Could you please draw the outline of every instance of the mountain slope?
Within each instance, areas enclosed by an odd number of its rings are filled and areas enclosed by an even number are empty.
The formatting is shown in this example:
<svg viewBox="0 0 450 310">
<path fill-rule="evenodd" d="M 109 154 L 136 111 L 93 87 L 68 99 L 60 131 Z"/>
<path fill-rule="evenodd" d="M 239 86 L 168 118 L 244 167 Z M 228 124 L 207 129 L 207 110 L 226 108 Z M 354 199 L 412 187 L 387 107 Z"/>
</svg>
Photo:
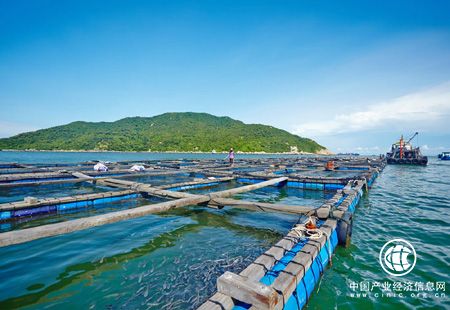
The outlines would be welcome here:
<svg viewBox="0 0 450 310">
<path fill-rule="evenodd" d="M 134 117 L 126 118 L 113 122 L 83 122 L 79 121 L 64 125 L 21 134 L 8 138 L 0 139 L 0 149 L 21 149 L 56 150 L 103 150 L 126 151 L 199 151 L 209 152 L 213 150 L 219 151 L 227 151 L 230 147 L 234 147 L 236 151 L 253 152 L 290 152 L 292 147 L 297 147 L 299 151 L 315 153 L 325 148 L 310 139 L 300 137 L 270 126 L 255 124 L 248 124 L 226 117 L 218 117 L 204 113 L 167 113 L 152 117 Z"/>
</svg>

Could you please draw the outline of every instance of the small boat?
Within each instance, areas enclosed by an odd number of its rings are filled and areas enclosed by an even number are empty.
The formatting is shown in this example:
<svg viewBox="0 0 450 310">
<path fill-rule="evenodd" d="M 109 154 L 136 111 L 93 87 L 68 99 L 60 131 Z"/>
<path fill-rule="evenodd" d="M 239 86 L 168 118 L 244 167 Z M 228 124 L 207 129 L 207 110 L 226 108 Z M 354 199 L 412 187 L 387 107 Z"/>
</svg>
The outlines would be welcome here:
<svg viewBox="0 0 450 310">
<path fill-rule="evenodd" d="M 443 152 L 437 156 L 439 157 L 437 158 L 440 158 L 442 160 L 450 160 L 450 152 Z"/>
<path fill-rule="evenodd" d="M 419 147 L 413 147 L 411 143 L 410 143 L 412 139 L 418 135 L 417 131 L 409 140 L 405 142 L 402 135 L 399 141 L 393 144 L 392 143 L 391 151 L 386 154 L 386 159 L 388 164 L 398 164 L 417 165 L 421 165 L 425 166 L 428 162 L 428 157 L 422 155 Z"/>
</svg>

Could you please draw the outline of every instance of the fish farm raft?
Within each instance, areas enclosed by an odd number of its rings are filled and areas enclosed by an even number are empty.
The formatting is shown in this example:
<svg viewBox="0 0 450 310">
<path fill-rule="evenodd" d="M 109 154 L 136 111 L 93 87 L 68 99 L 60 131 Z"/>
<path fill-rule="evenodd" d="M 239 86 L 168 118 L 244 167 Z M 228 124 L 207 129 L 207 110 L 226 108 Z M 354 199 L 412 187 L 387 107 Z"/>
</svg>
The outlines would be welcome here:
<svg viewBox="0 0 450 310">
<path fill-rule="evenodd" d="M 350 245 L 352 232 L 352 218 L 364 191 L 369 191 L 374 181 L 385 166 L 385 159 L 380 158 L 340 157 L 288 157 L 279 158 L 240 159 L 231 166 L 222 160 L 209 159 L 195 160 L 163 160 L 107 162 L 108 171 L 93 171 L 97 161 L 68 164 L 32 164 L 0 163 L 0 247 L 7 247 L 43 238 L 48 238 L 153 214 L 161 214 L 177 208 L 185 208 L 187 212 L 194 206 L 200 206 L 214 212 L 229 208 L 245 209 L 249 212 L 264 212 L 287 213 L 298 217 L 297 223 L 277 242 L 264 252 L 258 253 L 256 259 L 238 272 L 226 270 L 219 276 L 213 279 L 216 283 L 215 293 L 198 301 L 193 307 L 201 309 L 300 309 L 304 307 L 326 268 L 331 262 L 336 247 Z M 325 191 L 331 194 L 318 205 L 296 205 L 252 198 L 251 194 L 265 188 L 312 191 Z M 102 212 L 95 213 L 85 212 L 102 207 Z M 137 164 L 140 171 L 132 171 Z"/>
</svg>

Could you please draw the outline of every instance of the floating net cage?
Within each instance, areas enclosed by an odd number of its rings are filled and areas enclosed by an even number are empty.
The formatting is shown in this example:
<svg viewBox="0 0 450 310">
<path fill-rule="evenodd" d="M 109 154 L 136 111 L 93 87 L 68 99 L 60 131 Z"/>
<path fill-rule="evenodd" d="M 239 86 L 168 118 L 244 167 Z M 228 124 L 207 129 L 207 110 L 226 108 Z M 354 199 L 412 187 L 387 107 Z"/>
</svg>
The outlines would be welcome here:
<svg viewBox="0 0 450 310">
<path fill-rule="evenodd" d="M 326 171 L 324 167 L 327 160 L 320 158 L 252 159 L 237 161 L 232 167 L 220 160 L 179 160 L 106 163 L 110 170 L 104 173 L 93 171 L 94 162 L 67 164 L 45 164 L 23 165 L 12 163 L 0 163 L 0 278 L 14 280 L 0 282 L 0 308 L 18 307 L 41 308 L 50 305 L 70 305 L 76 307 L 194 309 L 207 306 L 220 296 L 224 304 L 231 300 L 234 308 L 250 308 L 252 300 L 240 300 L 217 291 L 216 281 L 226 272 L 240 274 L 292 232 L 293 227 L 306 221 L 312 216 L 317 218 L 317 229 L 327 226 L 328 216 L 319 218 L 317 211 L 326 207 L 330 210 L 345 208 L 345 212 L 353 212 L 361 196 L 363 186 L 369 187 L 385 164 L 379 161 L 336 159 L 336 171 Z M 274 261 L 257 282 L 270 286 L 277 285 L 280 271 L 284 270 L 310 239 L 304 236 L 295 239 L 288 251 Z M 322 251 L 316 253 L 321 262 L 311 266 L 311 271 L 318 268 L 319 275 L 328 261 L 328 253 L 333 251 L 338 242 L 337 224 L 333 224 Z M 145 168 L 140 171 L 129 171 L 136 164 Z M 310 288 L 306 287 L 305 291 L 294 294 L 308 296 Z"/>
</svg>

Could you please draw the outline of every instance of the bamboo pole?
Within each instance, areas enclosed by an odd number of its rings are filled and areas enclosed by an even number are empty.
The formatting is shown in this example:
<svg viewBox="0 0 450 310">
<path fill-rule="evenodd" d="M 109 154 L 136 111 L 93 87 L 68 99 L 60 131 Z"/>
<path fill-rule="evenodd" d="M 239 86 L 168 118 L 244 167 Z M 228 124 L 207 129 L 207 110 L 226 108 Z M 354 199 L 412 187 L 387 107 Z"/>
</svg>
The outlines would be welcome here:
<svg viewBox="0 0 450 310">
<path fill-rule="evenodd" d="M 229 206 L 229 207 L 245 209 L 258 211 L 273 212 L 280 212 L 294 214 L 305 214 L 313 212 L 315 209 L 311 207 L 305 206 L 296 206 L 281 204 L 275 204 L 267 203 L 255 202 L 225 198 L 213 198 L 209 203 L 209 205 L 218 206 Z"/>
<path fill-rule="evenodd" d="M 158 188 L 163 189 L 168 189 L 193 185 L 207 184 L 211 183 L 215 183 L 219 182 L 219 183 L 231 181 L 235 178 L 233 177 L 222 177 L 224 178 L 211 179 L 207 179 L 189 182 L 185 182 L 170 184 L 166 185 L 158 186 Z"/>
<path fill-rule="evenodd" d="M 210 199 L 221 198 L 230 197 L 240 193 L 246 192 L 273 185 L 287 181 L 289 179 L 286 177 L 279 177 L 281 178 L 277 178 L 253 184 L 235 188 L 223 191 L 212 193 L 208 195 L 212 198 Z"/>
</svg>

